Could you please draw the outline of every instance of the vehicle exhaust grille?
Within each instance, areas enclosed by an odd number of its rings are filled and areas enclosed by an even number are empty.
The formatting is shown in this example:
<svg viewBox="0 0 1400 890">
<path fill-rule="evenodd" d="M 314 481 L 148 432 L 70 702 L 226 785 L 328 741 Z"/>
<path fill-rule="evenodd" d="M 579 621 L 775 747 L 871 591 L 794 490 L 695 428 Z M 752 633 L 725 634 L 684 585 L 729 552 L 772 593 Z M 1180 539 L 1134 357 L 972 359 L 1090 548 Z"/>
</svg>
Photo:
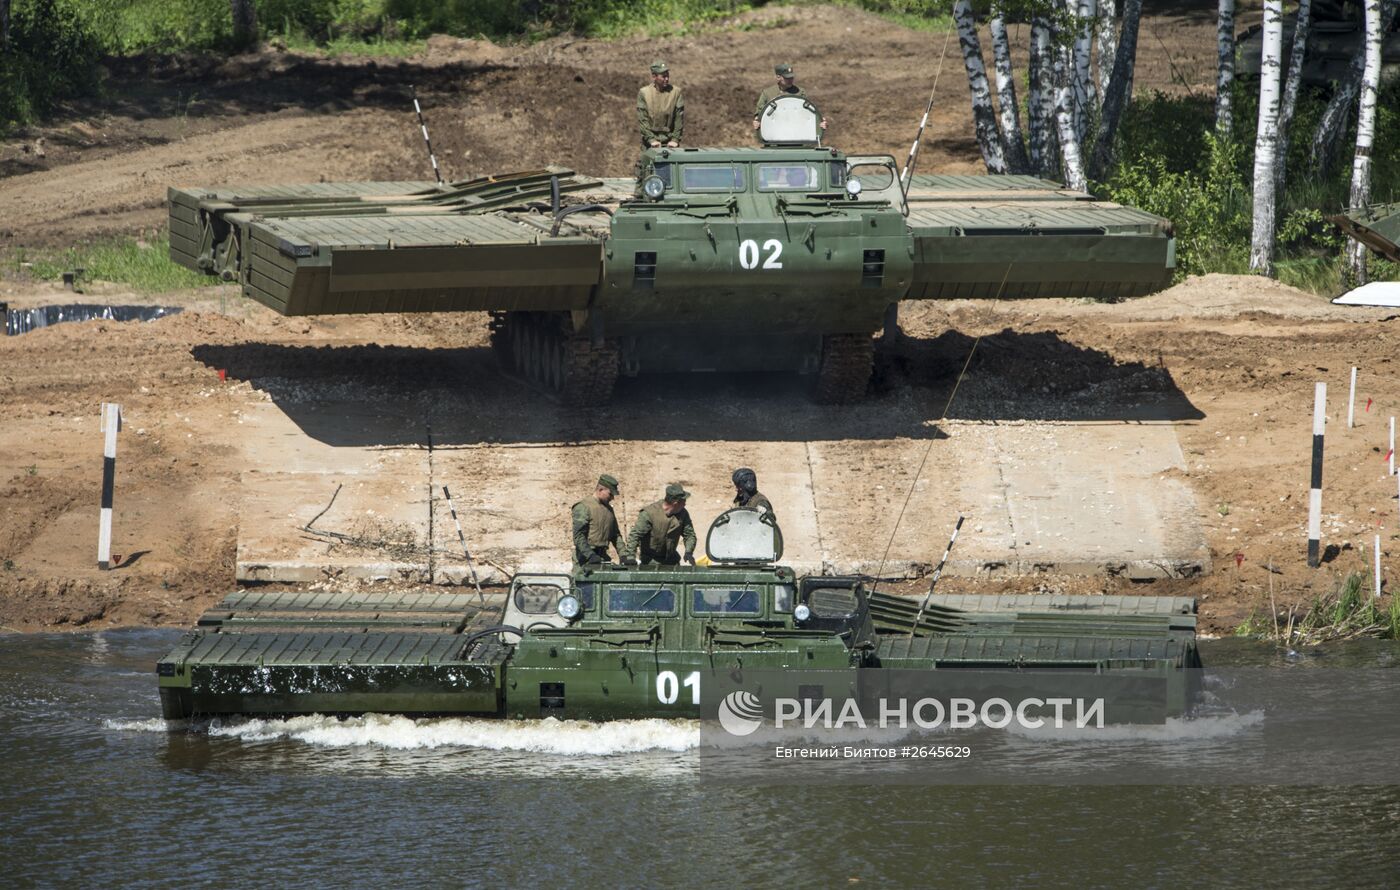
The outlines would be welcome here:
<svg viewBox="0 0 1400 890">
<path fill-rule="evenodd" d="M 645 252 L 639 251 L 634 254 L 634 287 L 641 289 L 654 289 L 655 285 L 657 256 L 656 252 Z"/>
</svg>

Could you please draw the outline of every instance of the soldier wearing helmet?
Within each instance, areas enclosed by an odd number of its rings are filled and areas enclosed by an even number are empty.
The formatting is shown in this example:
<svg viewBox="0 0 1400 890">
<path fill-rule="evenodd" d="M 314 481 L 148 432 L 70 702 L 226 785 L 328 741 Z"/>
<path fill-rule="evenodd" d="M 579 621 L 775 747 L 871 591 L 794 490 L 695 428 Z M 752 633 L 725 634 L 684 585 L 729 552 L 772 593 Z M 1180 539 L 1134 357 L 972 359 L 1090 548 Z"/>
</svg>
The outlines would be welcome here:
<svg viewBox="0 0 1400 890">
<path fill-rule="evenodd" d="M 732 481 L 736 490 L 736 495 L 733 501 L 733 507 L 753 509 L 771 514 L 776 522 L 776 517 L 771 502 L 757 488 L 755 471 L 747 467 L 736 469 L 732 475 Z"/>
</svg>

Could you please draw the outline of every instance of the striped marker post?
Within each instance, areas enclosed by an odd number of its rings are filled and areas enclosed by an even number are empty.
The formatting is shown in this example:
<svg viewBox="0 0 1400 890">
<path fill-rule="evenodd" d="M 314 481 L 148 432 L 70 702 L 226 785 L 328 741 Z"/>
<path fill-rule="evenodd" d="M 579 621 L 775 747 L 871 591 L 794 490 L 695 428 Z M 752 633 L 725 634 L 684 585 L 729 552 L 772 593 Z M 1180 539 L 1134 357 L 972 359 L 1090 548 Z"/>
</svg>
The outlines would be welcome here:
<svg viewBox="0 0 1400 890">
<path fill-rule="evenodd" d="M 449 508 L 470 573 L 471 579 L 478 594 L 479 600 L 485 606 L 484 593 L 478 578 L 473 561 L 470 555 L 458 517 L 448 487 L 444 485 L 442 489 Z"/>
<path fill-rule="evenodd" d="M 1313 418 L 1313 433 L 1308 525 L 1308 565 L 1315 568 L 1320 565 L 1320 518 L 1322 491 L 1322 475 L 1325 422 L 1326 382 L 1317 382 L 1315 390 L 1315 402 Z"/>
<path fill-rule="evenodd" d="M 101 429 L 104 434 L 103 463 L 103 471 L 98 552 L 98 567 L 104 571 L 111 567 L 111 533 L 117 434 L 121 425 L 121 409 L 118 403 L 103 403 L 101 407 Z"/>
<path fill-rule="evenodd" d="M 1381 595 L 1382 576 L 1381 573 L 1381 538 L 1378 533 L 1374 539 L 1374 596 L 1378 599 Z"/>
<path fill-rule="evenodd" d="M 1354 428 L 1354 410 L 1356 385 L 1358 369 L 1352 366 L 1350 377 L 1350 387 L 1348 407 L 1348 428 Z"/>
</svg>

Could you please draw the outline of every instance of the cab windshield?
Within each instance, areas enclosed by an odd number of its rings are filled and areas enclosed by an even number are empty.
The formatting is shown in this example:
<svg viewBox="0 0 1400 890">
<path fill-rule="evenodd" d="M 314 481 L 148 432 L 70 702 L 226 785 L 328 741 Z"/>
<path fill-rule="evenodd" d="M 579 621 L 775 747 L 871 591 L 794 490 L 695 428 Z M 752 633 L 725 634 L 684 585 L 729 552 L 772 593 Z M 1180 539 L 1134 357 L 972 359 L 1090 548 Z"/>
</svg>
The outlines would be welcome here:
<svg viewBox="0 0 1400 890">
<path fill-rule="evenodd" d="M 819 167 L 815 164 L 798 163 L 786 164 L 760 164 L 757 168 L 758 186 L 760 191 L 809 190 L 821 187 Z"/>
<path fill-rule="evenodd" d="M 692 591 L 693 598 L 691 610 L 694 615 L 758 615 L 760 610 L 759 591 L 754 589 L 696 588 Z"/>
<path fill-rule="evenodd" d="M 745 187 L 743 168 L 737 165 L 723 164 L 686 164 L 680 166 L 682 185 L 682 189 L 687 192 L 720 192 L 743 191 Z"/>
</svg>

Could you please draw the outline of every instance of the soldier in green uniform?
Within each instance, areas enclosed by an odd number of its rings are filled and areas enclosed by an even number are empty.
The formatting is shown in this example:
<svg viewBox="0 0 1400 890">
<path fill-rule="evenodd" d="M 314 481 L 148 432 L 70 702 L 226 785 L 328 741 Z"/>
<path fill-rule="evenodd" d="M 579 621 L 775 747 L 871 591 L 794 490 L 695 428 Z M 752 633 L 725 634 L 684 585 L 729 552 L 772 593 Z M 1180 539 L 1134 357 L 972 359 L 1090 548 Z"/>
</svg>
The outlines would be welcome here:
<svg viewBox="0 0 1400 890">
<path fill-rule="evenodd" d="M 608 549 L 611 545 L 622 555 L 620 544 L 621 535 L 614 511 L 609 502 L 619 493 L 619 483 L 613 475 L 604 474 L 599 477 L 594 494 L 575 503 L 572 508 L 573 564 L 601 564 L 609 561 Z"/>
<path fill-rule="evenodd" d="M 737 469 L 732 473 L 732 481 L 736 489 L 736 495 L 733 501 L 733 506 L 761 510 L 772 514 L 776 523 L 776 517 L 771 502 L 757 489 L 755 472 L 751 469 L 746 467 Z"/>
<path fill-rule="evenodd" d="M 684 122 L 684 101 L 680 89 L 671 85 L 669 69 L 665 62 L 658 60 L 650 66 L 652 83 L 643 87 L 639 91 L 636 104 L 642 147 L 678 147 L 682 138 Z"/>
<path fill-rule="evenodd" d="M 641 510 L 625 544 L 624 563 L 628 562 L 640 547 L 640 564 L 645 565 L 677 565 L 681 558 L 676 546 L 683 540 L 685 548 L 684 560 L 694 566 L 697 538 L 693 523 L 686 507 L 686 500 L 690 494 L 679 484 L 672 483 L 666 487 L 664 498 L 647 506 Z"/>
<path fill-rule="evenodd" d="M 760 116 L 769 103 L 782 96 L 791 96 L 805 99 L 809 98 L 803 89 L 795 84 L 794 70 L 792 64 L 782 63 L 775 66 L 776 83 L 764 89 L 758 97 L 752 124 L 754 130 L 758 131 L 760 124 Z M 823 115 L 820 122 L 820 127 L 824 132 L 829 124 L 827 118 Z"/>
</svg>

